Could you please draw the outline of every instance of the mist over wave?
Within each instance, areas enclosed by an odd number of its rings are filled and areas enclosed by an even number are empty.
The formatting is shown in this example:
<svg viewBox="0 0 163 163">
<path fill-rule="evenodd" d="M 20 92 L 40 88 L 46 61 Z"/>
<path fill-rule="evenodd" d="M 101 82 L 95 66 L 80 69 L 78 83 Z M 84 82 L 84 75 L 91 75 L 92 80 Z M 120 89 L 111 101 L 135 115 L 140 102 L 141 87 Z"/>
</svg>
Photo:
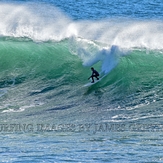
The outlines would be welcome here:
<svg viewBox="0 0 163 163">
<path fill-rule="evenodd" d="M 76 21 L 69 17 L 64 13 L 56 7 L 45 4 L 38 4 L 34 3 L 19 4 L 15 3 L 1 3 L 0 6 L 0 19 L 1 17 L 0 34 L 1 36 L 22 37 L 26 37 L 31 39 L 35 41 L 58 41 L 63 40 L 66 38 L 75 37 L 79 37 L 90 40 L 95 40 L 104 43 L 108 46 L 116 45 L 120 47 L 127 48 L 139 47 L 140 48 L 159 49 L 163 49 L 163 44 L 162 46 L 163 38 L 163 22 L 159 20 L 145 20 L 117 18 L 98 20 L 90 21 L 92 20 L 82 20 Z"/>
</svg>

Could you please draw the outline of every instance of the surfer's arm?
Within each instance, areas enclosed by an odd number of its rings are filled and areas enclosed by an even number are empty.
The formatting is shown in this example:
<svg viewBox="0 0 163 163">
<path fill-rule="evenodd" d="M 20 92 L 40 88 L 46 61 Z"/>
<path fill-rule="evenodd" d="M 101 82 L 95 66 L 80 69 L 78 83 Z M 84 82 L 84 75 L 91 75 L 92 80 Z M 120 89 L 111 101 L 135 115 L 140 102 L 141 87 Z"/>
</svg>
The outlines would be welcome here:
<svg viewBox="0 0 163 163">
<path fill-rule="evenodd" d="M 87 79 L 89 80 L 92 76 L 96 75 L 94 71 L 93 70 L 92 75 Z"/>
<path fill-rule="evenodd" d="M 93 74 L 87 79 L 89 80 L 93 75 Z"/>
<path fill-rule="evenodd" d="M 94 74 L 94 72 L 92 72 L 92 75 L 87 79 L 89 80 Z"/>
</svg>

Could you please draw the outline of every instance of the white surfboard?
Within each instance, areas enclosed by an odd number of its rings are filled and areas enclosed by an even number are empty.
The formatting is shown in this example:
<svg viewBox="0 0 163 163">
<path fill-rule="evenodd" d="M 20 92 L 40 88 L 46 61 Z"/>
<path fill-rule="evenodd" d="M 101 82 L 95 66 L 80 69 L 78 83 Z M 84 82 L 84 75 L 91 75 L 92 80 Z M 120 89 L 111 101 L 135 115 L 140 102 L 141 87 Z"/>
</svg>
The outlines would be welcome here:
<svg viewBox="0 0 163 163">
<path fill-rule="evenodd" d="M 100 78 L 98 79 L 100 80 L 94 79 L 94 83 L 88 82 L 90 83 L 85 84 L 84 87 L 88 87 L 97 83 L 103 79 L 106 75 L 105 75 Z"/>
</svg>

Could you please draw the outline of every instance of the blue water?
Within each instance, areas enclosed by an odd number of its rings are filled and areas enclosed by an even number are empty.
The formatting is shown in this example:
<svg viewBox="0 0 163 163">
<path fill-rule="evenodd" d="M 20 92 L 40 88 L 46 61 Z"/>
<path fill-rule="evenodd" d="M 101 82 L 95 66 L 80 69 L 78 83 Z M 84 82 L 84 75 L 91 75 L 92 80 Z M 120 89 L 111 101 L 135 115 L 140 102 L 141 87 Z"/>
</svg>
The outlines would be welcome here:
<svg viewBox="0 0 163 163">
<path fill-rule="evenodd" d="M 67 1 L 45 0 L 1 0 L 0 5 L 0 122 L 0 162 L 12 162 L 16 163 L 25 162 L 113 162 L 163 162 L 162 149 L 163 151 L 163 108 L 162 95 L 163 75 L 162 69 L 163 61 L 163 2 L 160 0 L 144 0 L 140 1 L 134 0 L 103 0 L 77 1 L 71 0 Z M 90 69 L 92 66 L 99 71 L 101 77 L 104 76 L 101 81 L 89 87 L 83 86 L 90 81 L 87 80 L 91 73 Z"/>
</svg>

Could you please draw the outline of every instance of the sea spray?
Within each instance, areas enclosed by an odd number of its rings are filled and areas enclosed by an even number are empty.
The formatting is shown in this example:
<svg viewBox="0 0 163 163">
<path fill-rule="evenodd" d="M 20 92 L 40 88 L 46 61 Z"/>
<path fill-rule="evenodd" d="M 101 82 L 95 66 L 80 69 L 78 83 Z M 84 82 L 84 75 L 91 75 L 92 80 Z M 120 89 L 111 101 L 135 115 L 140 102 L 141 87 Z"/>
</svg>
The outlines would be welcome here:
<svg viewBox="0 0 163 163">
<path fill-rule="evenodd" d="M 99 44 L 90 40 L 80 38 L 76 38 L 72 37 L 70 42 L 70 51 L 74 54 L 78 56 L 82 61 L 83 66 L 88 67 L 92 66 L 99 62 L 101 63 L 100 74 L 106 75 L 108 73 L 118 64 L 119 57 L 123 56 L 123 55 L 127 54 L 127 51 L 120 49 L 118 46 L 114 45 L 110 47 L 104 47 L 107 45 Z"/>
<path fill-rule="evenodd" d="M 162 46 L 163 38 L 163 22 L 160 20 L 143 20 L 124 18 L 109 18 L 101 20 L 79 20 L 77 21 L 68 16 L 55 6 L 50 6 L 47 4 L 41 4 L 35 5 L 33 3 L 29 3 L 23 4 L 24 3 L 17 4 L 7 3 L 9 4 L 1 3 L 0 6 L 0 16 L 1 20 L 0 29 L 0 36 L 22 37 L 26 37 L 31 39 L 35 41 L 60 41 L 69 38 L 73 37 L 96 41 L 103 43 L 107 46 L 111 47 L 113 45 L 124 48 L 129 48 L 127 49 L 138 47 L 136 48 L 159 49 L 163 49 L 163 44 Z M 48 7 L 48 11 L 46 10 Z"/>
</svg>

